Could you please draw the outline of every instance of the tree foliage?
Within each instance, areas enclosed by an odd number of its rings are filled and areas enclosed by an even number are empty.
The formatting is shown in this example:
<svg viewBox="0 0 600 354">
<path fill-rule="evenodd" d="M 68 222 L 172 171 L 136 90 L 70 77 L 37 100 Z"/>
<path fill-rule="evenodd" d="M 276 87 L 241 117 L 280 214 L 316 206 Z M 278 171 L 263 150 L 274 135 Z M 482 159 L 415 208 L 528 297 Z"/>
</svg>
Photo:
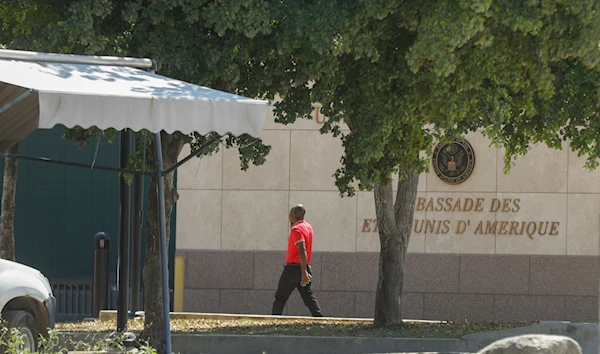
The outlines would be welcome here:
<svg viewBox="0 0 600 354">
<path fill-rule="evenodd" d="M 343 167 L 338 174 L 338 184 L 342 191 L 351 192 L 350 182 L 357 179 L 365 188 L 378 181 L 387 181 L 389 174 L 400 166 L 406 169 L 422 167 L 422 162 L 414 157 L 414 151 L 429 151 L 433 139 L 483 129 L 494 142 L 507 149 L 507 163 L 539 141 L 558 148 L 561 141 L 569 140 L 573 148 L 588 156 L 587 167 L 595 168 L 599 156 L 597 107 L 598 99 L 600 16 L 597 0 L 558 1 L 534 0 L 520 2 L 484 0 L 392 1 L 233 1 L 72 0 L 68 1 L 21 1 L 17 16 L 11 1 L 1 6 L 4 31 L 2 41 L 15 48 L 94 54 L 150 56 L 159 60 L 161 73 L 219 89 L 270 98 L 279 93 L 286 98 L 277 104 L 278 121 L 285 124 L 294 122 L 298 117 L 308 117 L 313 102 L 323 103 L 322 111 L 328 118 L 321 131 L 342 136 L 346 150 Z M 342 120 L 351 126 L 351 133 L 342 135 L 337 124 Z"/>
<path fill-rule="evenodd" d="M 523 154 L 534 144 L 541 142 L 558 149 L 565 140 L 587 158 L 587 167 L 595 168 L 600 154 L 598 144 L 599 120 L 597 116 L 600 21 L 597 0 L 561 1 L 527 1 L 519 2 L 482 0 L 462 1 L 323 1 L 273 2 L 256 0 L 218 2 L 188 1 L 158 2 L 153 13 L 161 13 L 164 21 L 155 24 L 181 34 L 182 26 L 194 28 L 184 33 L 205 51 L 202 73 L 225 70 L 237 89 L 246 94 L 262 94 L 269 98 L 278 93 L 286 98 L 276 106 L 278 121 L 285 124 L 308 115 L 312 102 L 320 102 L 327 117 L 322 132 L 342 136 L 346 153 L 336 179 L 341 192 L 353 194 L 352 181 L 358 181 L 361 188 L 370 188 L 377 182 L 385 182 L 401 165 L 403 170 L 422 169 L 425 161 L 415 158 L 417 151 L 430 151 L 433 139 L 447 139 L 481 128 L 496 145 L 506 148 L 507 167 L 516 155 Z M 338 128 L 342 120 L 350 126 L 350 132 L 344 135 Z"/>
</svg>

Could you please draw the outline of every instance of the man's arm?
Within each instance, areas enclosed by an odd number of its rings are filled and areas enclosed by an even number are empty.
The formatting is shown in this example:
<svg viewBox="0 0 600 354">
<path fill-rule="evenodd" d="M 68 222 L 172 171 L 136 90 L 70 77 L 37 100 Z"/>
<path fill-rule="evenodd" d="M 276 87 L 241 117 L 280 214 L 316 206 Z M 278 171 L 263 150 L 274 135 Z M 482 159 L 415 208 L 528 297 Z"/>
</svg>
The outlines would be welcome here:
<svg viewBox="0 0 600 354">
<path fill-rule="evenodd" d="M 301 240 L 296 243 L 296 245 L 298 248 L 298 254 L 300 259 L 301 267 L 301 272 L 303 283 L 306 284 L 310 283 L 311 279 L 311 277 L 307 270 L 307 255 L 305 247 L 305 243 L 304 240 Z"/>
</svg>

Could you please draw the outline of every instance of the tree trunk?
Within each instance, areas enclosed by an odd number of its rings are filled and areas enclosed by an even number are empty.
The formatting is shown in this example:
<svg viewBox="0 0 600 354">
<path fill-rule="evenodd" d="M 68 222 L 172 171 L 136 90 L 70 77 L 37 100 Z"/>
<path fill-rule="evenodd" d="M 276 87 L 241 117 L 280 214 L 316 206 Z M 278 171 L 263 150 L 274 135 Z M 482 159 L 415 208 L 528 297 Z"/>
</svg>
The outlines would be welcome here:
<svg viewBox="0 0 600 354">
<path fill-rule="evenodd" d="M 18 159 L 6 158 L 5 161 L 2 198 L 1 205 L 0 228 L 0 258 L 15 261 L 14 233 L 14 228 L 15 210 L 18 164 Z M 7 151 L 11 154 L 18 154 L 19 150 L 19 142 Z"/>
<path fill-rule="evenodd" d="M 144 292 L 144 302 L 145 318 L 142 339 L 147 341 L 159 353 L 165 353 L 165 344 L 163 340 L 163 331 L 164 325 L 161 268 L 160 243 L 160 228 L 159 224 L 157 184 L 156 177 L 152 176 L 149 187 L 149 208 L 146 220 L 146 258 L 143 272 Z M 162 133 L 161 135 L 164 170 L 177 163 L 178 157 L 184 145 L 183 141 L 178 137 Z M 170 232 L 170 220 L 173 207 L 179 196 L 174 186 L 174 172 L 165 176 L 164 181 L 167 236 L 167 245 L 169 244 Z"/>
<path fill-rule="evenodd" d="M 412 228 L 414 212 L 418 183 L 418 175 L 416 171 L 409 171 L 407 178 L 398 182 L 398 191 L 394 205 L 392 182 L 385 185 L 377 184 L 374 191 L 375 197 L 375 203 L 381 249 L 380 254 L 378 284 L 377 288 L 374 321 L 376 327 L 402 325 L 402 297 L 405 261 Z"/>
</svg>

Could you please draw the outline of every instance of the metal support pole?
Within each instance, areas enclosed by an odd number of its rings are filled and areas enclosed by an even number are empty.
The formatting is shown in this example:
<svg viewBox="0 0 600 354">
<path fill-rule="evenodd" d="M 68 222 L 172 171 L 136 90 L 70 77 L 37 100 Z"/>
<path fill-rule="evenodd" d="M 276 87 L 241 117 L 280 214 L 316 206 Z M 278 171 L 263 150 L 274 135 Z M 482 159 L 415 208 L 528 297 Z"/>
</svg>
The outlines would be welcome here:
<svg viewBox="0 0 600 354">
<path fill-rule="evenodd" d="M 117 331 L 122 332 L 126 330 L 128 317 L 129 279 L 129 270 L 130 264 L 129 260 L 130 232 L 130 187 L 126 182 L 122 175 L 120 179 L 119 204 L 119 257 L 117 315 Z M 127 168 L 131 145 L 130 131 L 127 129 L 120 132 L 120 168 Z"/>
<path fill-rule="evenodd" d="M 160 132 L 155 134 L 154 140 L 156 164 L 156 170 L 158 203 L 160 234 L 160 245 L 162 276 L 163 313 L 164 317 L 164 337 L 166 354 L 171 354 L 172 352 L 170 329 L 170 300 L 169 277 L 167 255 L 168 251 L 166 239 L 167 232 L 166 227 L 165 197 L 164 190 L 163 160 L 162 155 L 161 136 Z"/>
<path fill-rule="evenodd" d="M 88 168 L 94 170 L 101 170 L 133 174 L 141 174 L 150 176 L 154 174 L 154 172 L 146 171 L 142 172 L 128 169 L 124 168 L 119 168 L 88 164 L 71 162 L 68 161 L 56 160 L 44 157 L 35 157 L 16 154 L 5 153 L 1 155 L 6 158 L 10 158 L 23 160 L 36 162 L 40 162 L 54 164 L 77 167 Z"/>
<path fill-rule="evenodd" d="M 133 198 L 134 202 L 133 211 L 133 222 L 132 249 L 131 280 L 131 311 L 135 312 L 141 310 L 139 305 L 140 289 L 140 279 L 141 273 L 140 269 L 141 259 L 141 240 L 142 218 L 143 184 L 143 176 L 139 174 L 134 175 L 134 187 Z"/>
<path fill-rule="evenodd" d="M 109 235 L 103 232 L 98 232 L 94 237 L 95 244 L 94 255 L 93 280 L 93 307 L 92 316 L 95 318 L 99 318 L 100 311 L 108 309 L 109 287 L 109 244 L 110 239 Z"/>
<path fill-rule="evenodd" d="M 0 108 L 0 113 L 1 113 L 9 109 L 15 105 L 19 102 L 28 97 L 33 91 L 32 89 L 25 91 L 15 98 L 1 107 Z"/>
<path fill-rule="evenodd" d="M 64 54 L 46 53 L 4 49 L 0 49 L 0 59 L 8 59 L 39 62 L 53 62 L 79 64 L 100 65 L 126 66 L 144 69 L 147 69 L 153 67 L 154 61 L 147 58 L 113 57 L 107 56 L 89 56 L 69 54 Z"/>
<path fill-rule="evenodd" d="M 174 171 L 179 167 L 191 159 L 198 156 L 199 155 L 205 150 L 213 144 L 218 141 L 222 138 L 222 136 L 218 136 L 203 145 L 197 150 L 193 152 L 188 156 L 176 164 L 165 171 L 164 175 L 168 175 L 170 173 Z"/>
</svg>

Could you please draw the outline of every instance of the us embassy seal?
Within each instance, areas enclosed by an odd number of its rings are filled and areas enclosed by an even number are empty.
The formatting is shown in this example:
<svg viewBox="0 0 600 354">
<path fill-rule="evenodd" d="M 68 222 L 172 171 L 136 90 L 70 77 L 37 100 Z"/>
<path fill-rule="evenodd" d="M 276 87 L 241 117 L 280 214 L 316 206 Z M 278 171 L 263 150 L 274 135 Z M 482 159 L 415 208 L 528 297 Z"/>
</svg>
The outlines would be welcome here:
<svg viewBox="0 0 600 354">
<path fill-rule="evenodd" d="M 471 174 L 475 165 L 475 155 L 472 147 L 469 142 L 464 140 L 456 140 L 448 144 L 438 143 L 434 149 L 432 157 L 433 168 L 437 176 L 446 183 L 454 185 L 464 182 Z"/>
</svg>

